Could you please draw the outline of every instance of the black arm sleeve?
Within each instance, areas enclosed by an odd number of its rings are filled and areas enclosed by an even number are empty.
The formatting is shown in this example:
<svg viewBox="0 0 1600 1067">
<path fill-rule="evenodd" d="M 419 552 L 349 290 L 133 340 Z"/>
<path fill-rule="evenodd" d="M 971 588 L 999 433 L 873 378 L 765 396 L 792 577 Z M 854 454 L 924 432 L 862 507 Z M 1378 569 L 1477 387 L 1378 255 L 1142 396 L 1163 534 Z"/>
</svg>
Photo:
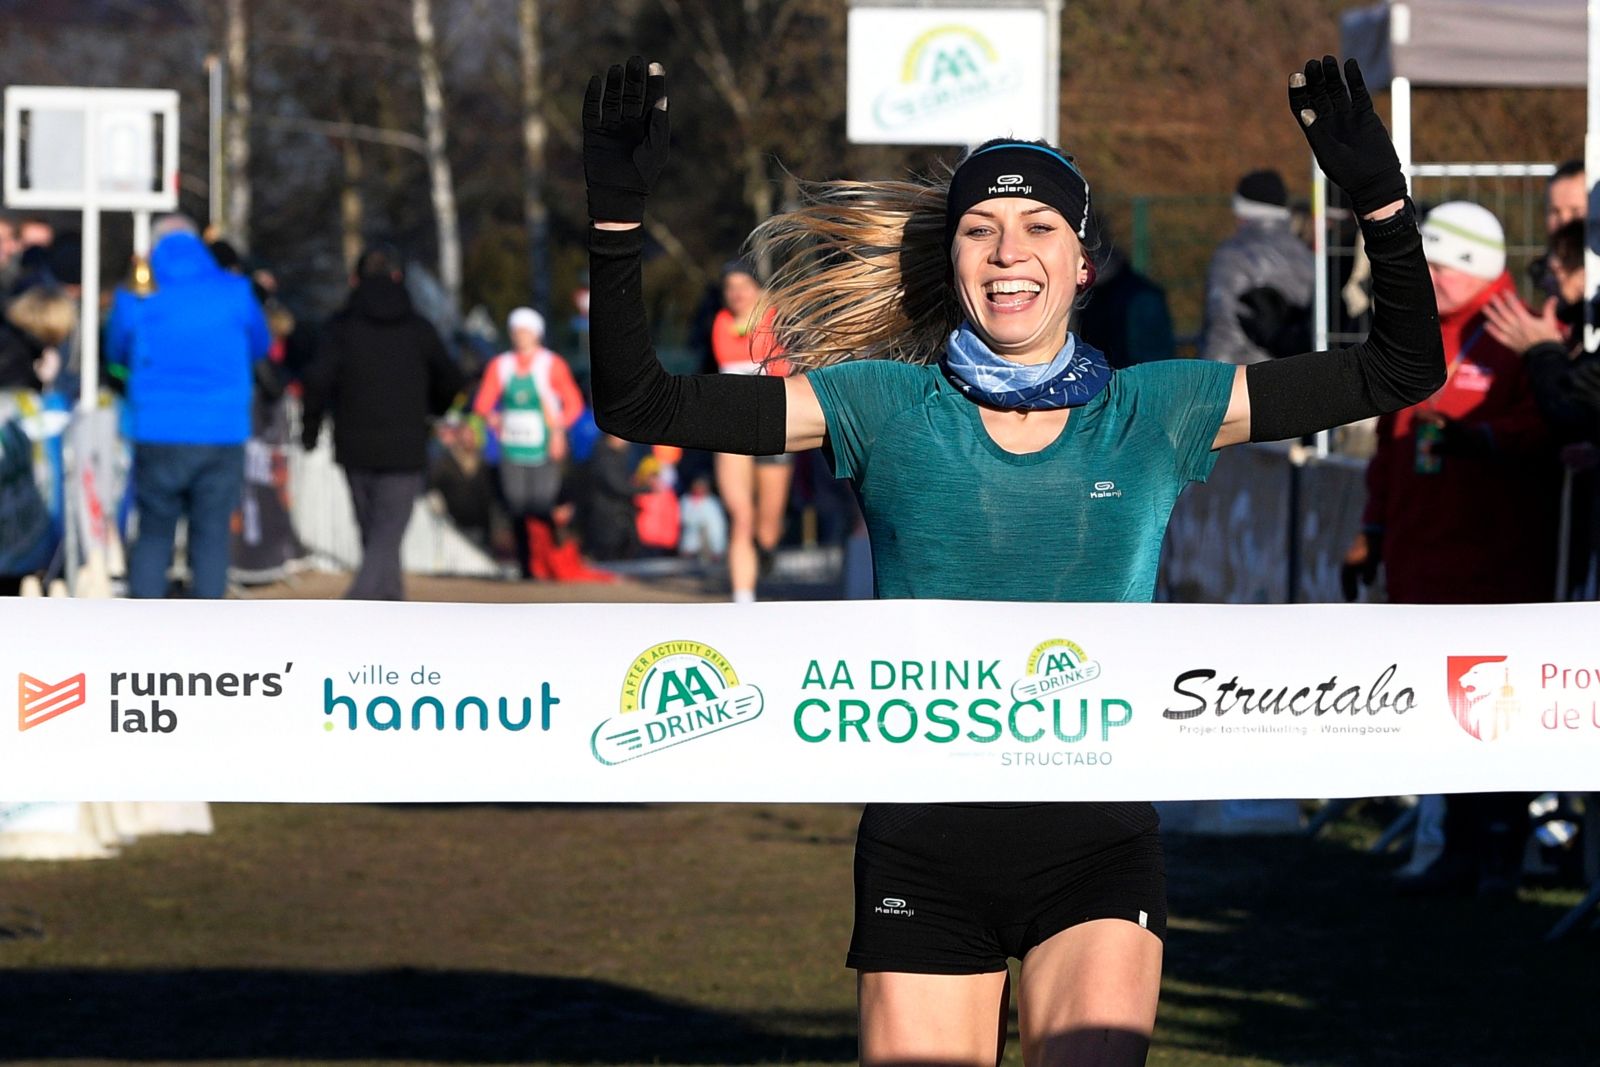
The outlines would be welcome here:
<svg viewBox="0 0 1600 1067">
<path fill-rule="evenodd" d="M 1430 275 L 1423 253 L 1414 209 L 1409 200 L 1399 213 L 1385 220 L 1361 223 L 1372 270 L 1375 313 L 1367 341 L 1341 349 L 1298 355 L 1246 367 L 1246 381 L 1250 401 L 1251 441 L 1271 441 L 1298 437 L 1400 409 L 1428 398 L 1445 383 L 1445 361 L 1437 311 Z"/>
<path fill-rule="evenodd" d="M 591 382 L 596 423 L 604 431 L 635 442 L 667 444 L 725 453 L 772 455 L 784 452 L 786 440 L 786 392 L 782 378 L 760 375 L 671 375 L 659 364 L 649 335 L 642 292 L 642 228 L 617 232 L 591 228 L 589 237 L 591 286 Z"/>
</svg>

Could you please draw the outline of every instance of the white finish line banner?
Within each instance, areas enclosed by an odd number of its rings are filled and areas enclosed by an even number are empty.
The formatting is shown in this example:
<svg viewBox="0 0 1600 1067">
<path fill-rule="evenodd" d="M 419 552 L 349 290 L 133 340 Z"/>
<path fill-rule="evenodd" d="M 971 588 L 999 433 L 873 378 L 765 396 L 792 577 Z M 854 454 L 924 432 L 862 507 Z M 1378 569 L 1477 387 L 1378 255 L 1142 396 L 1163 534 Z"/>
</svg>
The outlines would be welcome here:
<svg viewBox="0 0 1600 1067">
<path fill-rule="evenodd" d="M 1600 789 L 1600 604 L 1501 607 L 1105 605 L 905 601 L 742 605 L 471 605 L 334 602 L 159 602 L 10 599 L 0 602 L 0 677 L 17 697 L 0 722 L 0 796 L 18 800 L 749 802 L 1136 800 L 1362 796 L 1398 793 Z"/>
</svg>

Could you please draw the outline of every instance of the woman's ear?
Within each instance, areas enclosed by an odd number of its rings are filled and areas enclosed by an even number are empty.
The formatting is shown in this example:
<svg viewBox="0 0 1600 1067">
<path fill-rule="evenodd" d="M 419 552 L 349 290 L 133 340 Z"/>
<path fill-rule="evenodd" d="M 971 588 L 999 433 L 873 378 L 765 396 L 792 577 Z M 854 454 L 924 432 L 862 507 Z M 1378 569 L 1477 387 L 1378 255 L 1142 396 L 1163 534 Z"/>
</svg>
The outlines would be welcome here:
<svg viewBox="0 0 1600 1067">
<path fill-rule="evenodd" d="M 1084 256 L 1078 278 L 1078 290 L 1083 291 L 1092 287 L 1096 278 L 1096 269 L 1094 263 Z"/>
</svg>

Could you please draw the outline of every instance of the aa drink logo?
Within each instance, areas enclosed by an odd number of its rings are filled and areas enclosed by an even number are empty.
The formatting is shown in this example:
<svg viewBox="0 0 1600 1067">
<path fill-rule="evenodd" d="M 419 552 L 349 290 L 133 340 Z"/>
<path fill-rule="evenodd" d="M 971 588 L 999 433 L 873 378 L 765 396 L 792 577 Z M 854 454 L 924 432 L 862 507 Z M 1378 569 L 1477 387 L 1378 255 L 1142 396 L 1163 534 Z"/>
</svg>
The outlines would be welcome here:
<svg viewBox="0 0 1600 1067">
<path fill-rule="evenodd" d="M 1493 741 L 1509 732 L 1521 714 L 1521 704 L 1511 680 L 1511 670 L 1505 655 L 1447 656 L 1447 681 L 1449 705 L 1459 727 L 1478 740 Z"/>
<path fill-rule="evenodd" d="M 973 27 L 952 23 L 932 28 L 914 40 L 902 58 L 899 83 L 881 94 L 873 104 L 873 114 L 881 129 L 892 130 L 938 117 L 956 109 L 987 102 L 1018 90 L 1022 77 L 1008 66 L 989 39 Z"/>
<path fill-rule="evenodd" d="M 672 641 L 654 645 L 636 658 L 625 675 L 619 714 L 602 721 L 591 736 L 591 750 L 602 764 L 613 765 L 646 756 L 756 719 L 763 709 L 763 693 L 753 685 L 741 684 L 731 662 L 714 648 L 696 641 Z"/>
<path fill-rule="evenodd" d="M 1089 658 L 1082 648 L 1070 640 L 1057 638 L 1045 641 L 1035 647 L 1029 656 L 1025 676 L 1012 685 L 1011 693 L 1018 701 L 1034 700 L 1067 688 L 1095 680 L 1101 673 L 1101 664 Z"/>
<path fill-rule="evenodd" d="M 58 683 L 48 683 L 19 672 L 18 719 L 19 731 L 25 731 L 83 705 L 86 701 L 86 674 L 80 673 Z"/>
</svg>

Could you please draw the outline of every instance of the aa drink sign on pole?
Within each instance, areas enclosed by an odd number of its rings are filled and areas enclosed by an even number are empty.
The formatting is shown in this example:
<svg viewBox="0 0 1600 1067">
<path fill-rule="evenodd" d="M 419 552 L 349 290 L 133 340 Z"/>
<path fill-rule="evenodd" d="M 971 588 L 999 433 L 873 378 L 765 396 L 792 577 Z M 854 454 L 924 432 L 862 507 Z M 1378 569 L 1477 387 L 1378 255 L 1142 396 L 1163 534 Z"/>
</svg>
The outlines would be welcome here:
<svg viewBox="0 0 1600 1067">
<path fill-rule="evenodd" d="M 969 145 L 998 136 L 1058 141 L 1059 37 L 1060 0 L 1022 0 L 984 3 L 896 2 L 892 0 L 862 0 L 851 5 L 848 22 L 847 132 L 850 142 L 869 144 Z"/>
</svg>

